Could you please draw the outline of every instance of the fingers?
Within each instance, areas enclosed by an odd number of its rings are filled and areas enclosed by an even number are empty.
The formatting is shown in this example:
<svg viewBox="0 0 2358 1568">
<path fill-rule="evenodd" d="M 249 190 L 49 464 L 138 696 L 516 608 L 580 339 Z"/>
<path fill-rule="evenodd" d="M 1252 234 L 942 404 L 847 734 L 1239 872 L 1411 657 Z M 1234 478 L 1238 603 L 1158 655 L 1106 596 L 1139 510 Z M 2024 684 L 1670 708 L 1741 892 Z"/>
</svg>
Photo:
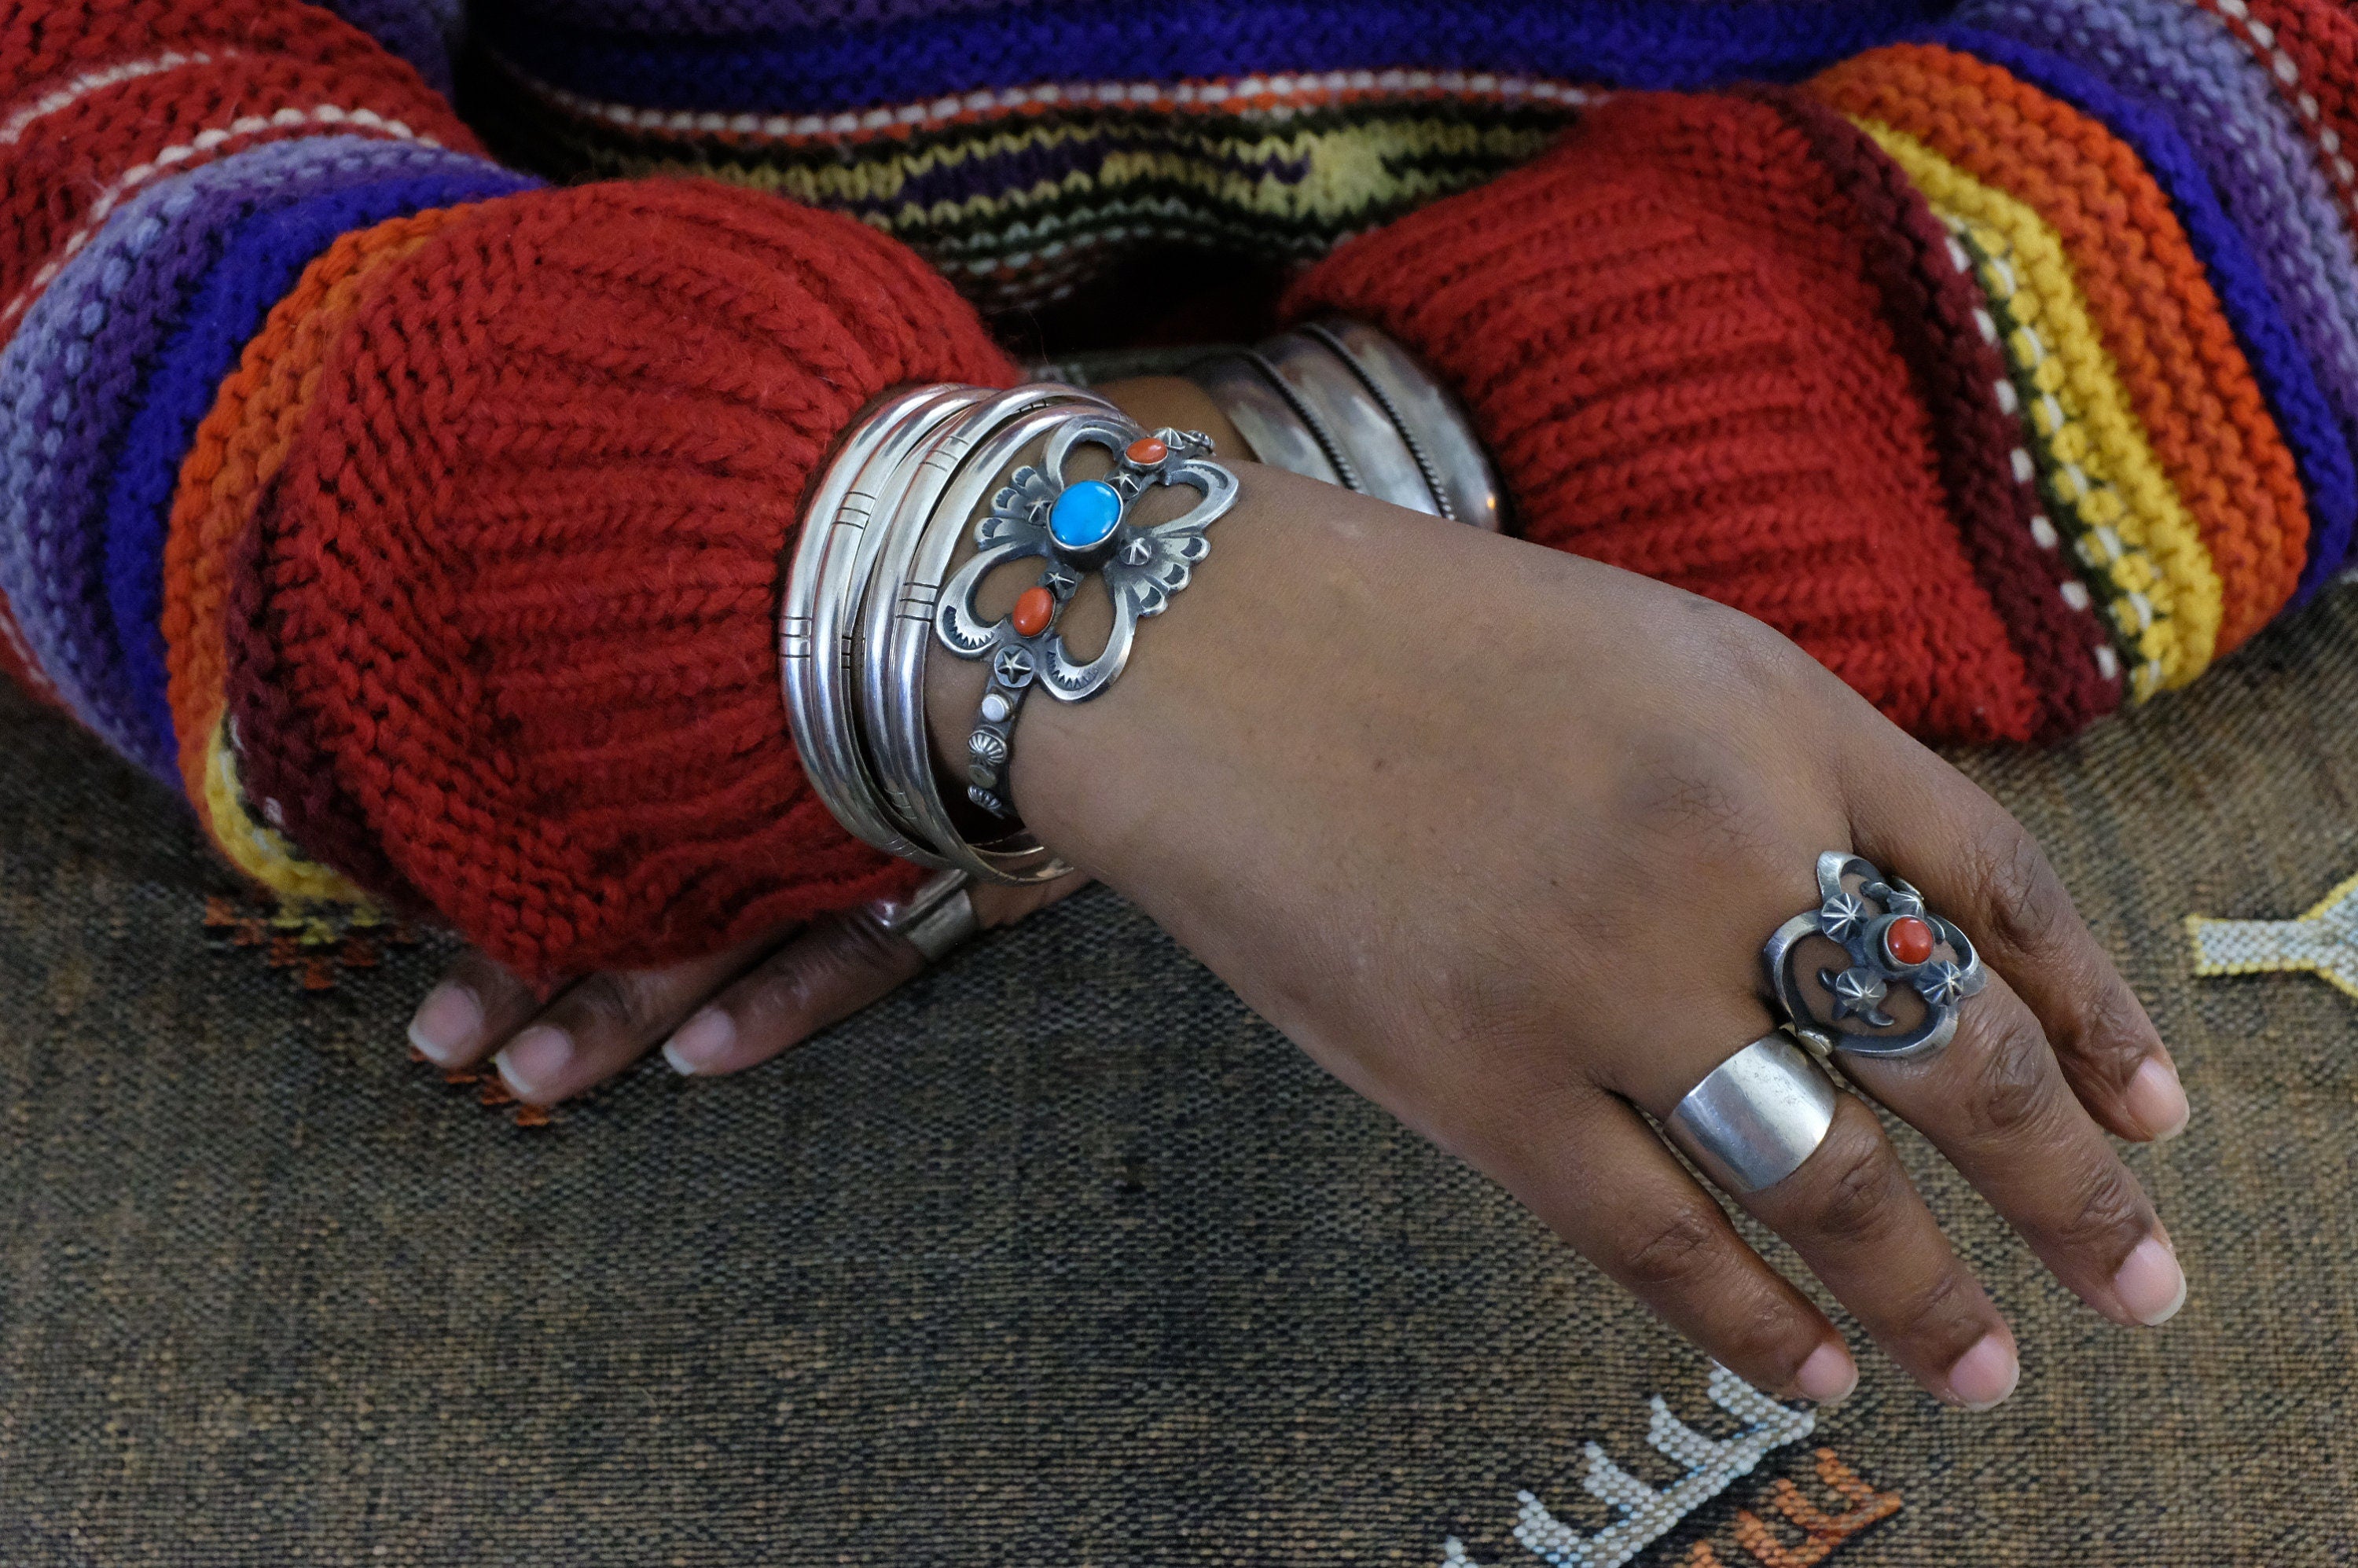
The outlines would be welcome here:
<svg viewBox="0 0 2358 1568">
<path fill-rule="evenodd" d="M 1955 1040 L 1930 1058 L 1892 1062 L 1845 1054 L 1843 1065 L 1857 1083 L 1923 1132 L 2021 1234 L 2059 1279 L 2100 1312 L 2124 1325 L 2155 1325 L 2169 1319 L 2184 1301 L 2186 1282 L 2147 1196 L 2064 1079 L 2038 1019 L 2001 978 L 1961 1009 Z"/>
<path fill-rule="evenodd" d="M 1547 1224 L 1677 1330 L 1757 1388 L 1828 1403 L 1846 1396 L 1856 1382 L 1856 1368 L 1838 1332 L 1808 1299 L 1772 1269 L 1738 1236 L 1722 1210 L 1623 1101 L 1585 1087 L 1545 1106 L 1524 1105 L 1516 1133 L 1480 1162 Z"/>
<path fill-rule="evenodd" d="M 1822 1281 L 1895 1360 L 1938 1397 L 1969 1409 L 1987 1409 L 2011 1394 L 2018 1377 L 2018 1357 L 2011 1331 L 1972 1274 L 1953 1252 L 1916 1191 L 1873 1112 L 1853 1095 L 1839 1095 L 1832 1125 L 1820 1147 L 1788 1177 L 1739 1201 L 1790 1242 Z"/>
<path fill-rule="evenodd" d="M 855 914 L 816 922 L 684 1024 L 663 1049 L 666 1061 L 681 1075 L 715 1076 L 736 1072 L 770 1059 L 880 1000 L 923 970 L 926 962 L 914 946 Z M 979 926 L 989 930 L 1011 924 L 1087 886 L 1088 878 L 1077 872 L 1044 883 L 1019 886 L 979 883 L 968 890 Z"/>
<path fill-rule="evenodd" d="M 539 1009 L 540 1000 L 520 979 L 471 947 L 459 956 L 418 1008 L 408 1029 L 409 1043 L 421 1054 L 438 1067 L 454 1070 L 471 1066 L 500 1046 Z"/>
<path fill-rule="evenodd" d="M 706 1076 L 731 1073 L 765 1061 L 889 994 L 926 968 L 918 949 L 858 914 L 816 921 L 698 1011 L 663 1047 L 666 1062 L 683 1075 Z"/>
<path fill-rule="evenodd" d="M 1887 765 L 1855 771 L 1868 783 L 1849 802 L 1858 853 L 1919 886 L 1933 910 L 1966 931 L 1988 964 L 2007 979 L 2039 1023 L 2073 1092 L 2102 1124 L 2120 1137 L 2141 1141 L 2173 1137 L 2185 1127 L 2190 1108 L 2169 1053 L 2134 993 L 2087 929 L 2060 880 L 2030 835 L 1985 794 L 1936 756 L 1886 725 L 1876 752 Z"/>
<path fill-rule="evenodd" d="M 547 1106 L 582 1093 L 622 1071 L 656 1046 L 702 1001 L 758 957 L 775 938 L 764 937 L 706 957 L 660 969 L 598 972 L 569 986 L 499 1048 L 493 1058 L 503 1080 L 521 1100 Z"/>
</svg>

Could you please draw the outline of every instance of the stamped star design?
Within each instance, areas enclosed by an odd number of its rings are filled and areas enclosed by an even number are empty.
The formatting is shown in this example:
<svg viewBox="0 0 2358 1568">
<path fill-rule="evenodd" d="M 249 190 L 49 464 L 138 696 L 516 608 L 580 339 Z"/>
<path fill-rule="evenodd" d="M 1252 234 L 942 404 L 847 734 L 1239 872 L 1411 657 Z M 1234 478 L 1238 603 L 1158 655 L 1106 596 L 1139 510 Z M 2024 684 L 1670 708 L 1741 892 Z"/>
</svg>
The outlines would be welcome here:
<svg viewBox="0 0 2358 1568">
<path fill-rule="evenodd" d="M 1001 648 L 993 657 L 993 669 L 998 679 L 1010 687 L 1022 687 L 1031 681 L 1036 672 L 1036 665 L 1032 652 L 1026 647 L 1011 645 Z"/>
<path fill-rule="evenodd" d="M 1068 594 L 1078 586 L 1078 576 L 1059 560 L 1053 564 L 1043 576 L 1042 583 L 1061 597 Z"/>
<path fill-rule="evenodd" d="M 1911 983 L 1927 1002 L 1936 1007 L 1951 1005 L 1966 994 L 1966 978 L 1963 969 L 1955 963 L 1943 959 L 1931 964 L 1919 972 Z"/>
<path fill-rule="evenodd" d="M 1141 567 L 1146 565 L 1152 557 L 1152 546 L 1149 541 L 1141 537 L 1130 539 L 1121 549 L 1120 559 L 1124 565 L 1131 567 Z"/>
<path fill-rule="evenodd" d="M 1836 1016 L 1859 1015 L 1875 1022 L 1877 1007 L 1887 993 L 1887 983 L 1867 968 L 1855 967 L 1833 978 L 1829 988 L 1834 997 Z"/>
<path fill-rule="evenodd" d="M 2311 972 L 2354 999 L 2358 999 L 2358 875 L 2335 886 L 2323 899 L 2294 920 L 2222 920 L 2190 914 L 2186 922 L 2193 954 L 2193 974 L 2203 976 L 2274 972 Z"/>
<path fill-rule="evenodd" d="M 1845 941 L 1870 918 L 1871 911 L 1864 899 L 1855 893 L 1844 892 L 1825 901 L 1820 911 L 1821 924 L 1825 935 L 1838 941 Z"/>
</svg>

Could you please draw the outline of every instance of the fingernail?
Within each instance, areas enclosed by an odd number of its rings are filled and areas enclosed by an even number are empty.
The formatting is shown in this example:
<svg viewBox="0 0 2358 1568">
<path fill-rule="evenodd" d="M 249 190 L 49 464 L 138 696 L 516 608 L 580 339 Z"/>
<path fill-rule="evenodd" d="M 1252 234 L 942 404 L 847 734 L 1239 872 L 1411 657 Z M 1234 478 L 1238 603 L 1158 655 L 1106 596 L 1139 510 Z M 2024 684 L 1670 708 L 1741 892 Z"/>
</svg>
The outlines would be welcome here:
<svg viewBox="0 0 2358 1568">
<path fill-rule="evenodd" d="M 564 1030 L 540 1023 L 521 1033 L 495 1056 L 496 1068 L 511 1090 L 528 1102 L 546 1103 L 544 1097 L 566 1068 L 573 1053 L 573 1044 Z"/>
<path fill-rule="evenodd" d="M 408 1038 L 415 1048 L 438 1065 L 456 1065 L 479 1035 L 484 1022 L 481 1004 L 470 989 L 450 980 L 438 983 L 423 1000 L 408 1026 Z"/>
<path fill-rule="evenodd" d="M 2170 1319 L 2185 1303 L 2188 1286 L 2183 1271 L 2169 1249 L 2160 1239 L 2149 1236 L 2135 1248 L 2114 1276 L 2114 1287 L 2123 1307 L 2136 1323 L 2156 1327 Z"/>
<path fill-rule="evenodd" d="M 2159 1141 L 2174 1138 L 2183 1131 L 2190 1117 L 2190 1107 L 2180 1078 L 2171 1066 L 2162 1061 L 2149 1058 L 2137 1068 L 2127 1088 L 2125 1098 L 2132 1115 Z"/>
<path fill-rule="evenodd" d="M 678 1030 L 662 1049 L 665 1059 L 677 1074 L 694 1076 L 713 1068 L 735 1044 L 738 1031 L 730 1014 L 717 1008 L 708 1008 L 699 1012 Z"/>
<path fill-rule="evenodd" d="M 1834 1344 L 1823 1344 L 1812 1352 L 1796 1374 L 1795 1385 L 1802 1396 L 1824 1406 L 1844 1400 L 1855 1390 L 1859 1377 L 1855 1364 L 1844 1347 Z"/>
<path fill-rule="evenodd" d="M 1969 1411 L 1985 1411 L 2004 1401 L 2015 1390 L 2019 1378 L 2019 1364 L 2015 1349 L 2003 1336 L 1994 1333 L 1985 1335 L 1952 1367 L 1948 1379 L 1952 1399 Z"/>
</svg>

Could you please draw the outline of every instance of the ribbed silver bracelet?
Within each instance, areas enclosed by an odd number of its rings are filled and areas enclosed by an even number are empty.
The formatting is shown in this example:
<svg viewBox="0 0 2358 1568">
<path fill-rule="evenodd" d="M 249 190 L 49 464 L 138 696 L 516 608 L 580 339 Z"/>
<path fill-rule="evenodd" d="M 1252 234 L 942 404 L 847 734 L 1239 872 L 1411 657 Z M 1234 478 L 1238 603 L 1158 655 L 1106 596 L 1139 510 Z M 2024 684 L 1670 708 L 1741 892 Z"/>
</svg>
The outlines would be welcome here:
<svg viewBox="0 0 2358 1568">
<path fill-rule="evenodd" d="M 1401 345 L 1365 323 L 1336 316 L 1305 323 L 1246 350 L 1212 356 L 1185 372 L 1222 409 L 1260 461 L 1418 511 L 1496 532 L 1505 527 L 1505 503 L 1492 466 L 1463 407 L 1445 386 Z"/>
</svg>

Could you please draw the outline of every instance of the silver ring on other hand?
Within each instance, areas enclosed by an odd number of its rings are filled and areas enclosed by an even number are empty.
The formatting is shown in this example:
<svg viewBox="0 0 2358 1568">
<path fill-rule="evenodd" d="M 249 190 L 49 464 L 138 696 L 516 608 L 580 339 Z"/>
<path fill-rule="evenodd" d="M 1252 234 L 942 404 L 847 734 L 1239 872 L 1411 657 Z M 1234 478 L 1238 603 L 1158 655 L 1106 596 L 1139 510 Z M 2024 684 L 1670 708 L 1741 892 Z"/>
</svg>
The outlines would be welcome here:
<svg viewBox="0 0 2358 1568">
<path fill-rule="evenodd" d="M 934 965 L 977 936 L 982 927 L 970 893 L 975 880 L 964 871 L 951 870 L 936 873 L 904 900 L 875 900 L 864 907 L 863 914 L 887 934 L 900 937 L 916 948 L 929 966 Z"/>
<path fill-rule="evenodd" d="M 1988 978 L 1976 950 L 1962 930 L 1929 910 L 1920 893 L 1901 878 L 1887 877 L 1869 861 L 1845 851 L 1826 851 L 1816 860 L 1820 905 L 1787 920 L 1772 935 L 1762 952 L 1771 997 L 1793 1036 L 1823 1061 L 1837 1048 L 1862 1056 L 1899 1059 L 1936 1052 L 1953 1039 L 1960 1003 L 1983 989 Z M 1841 967 L 1818 967 L 1814 977 L 1821 998 L 1814 998 L 1803 981 L 1804 959 L 1812 949 L 1823 958 L 1845 957 Z M 1919 1002 L 1896 1014 L 1885 1009 L 1900 985 L 1916 994 Z M 1844 1027 L 1844 1019 L 1855 1019 L 1862 1027 Z"/>
<path fill-rule="evenodd" d="M 1716 1184 L 1735 1195 L 1747 1194 L 1774 1184 L 1800 1167 L 1826 1138 L 1834 1112 L 1837 1090 L 1826 1073 L 1783 1033 L 1771 1033 L 1747 1044 L 1713 1070 L 1681 1099 L 1663 1124 L 1669 1138 Z"/>
</svg>

